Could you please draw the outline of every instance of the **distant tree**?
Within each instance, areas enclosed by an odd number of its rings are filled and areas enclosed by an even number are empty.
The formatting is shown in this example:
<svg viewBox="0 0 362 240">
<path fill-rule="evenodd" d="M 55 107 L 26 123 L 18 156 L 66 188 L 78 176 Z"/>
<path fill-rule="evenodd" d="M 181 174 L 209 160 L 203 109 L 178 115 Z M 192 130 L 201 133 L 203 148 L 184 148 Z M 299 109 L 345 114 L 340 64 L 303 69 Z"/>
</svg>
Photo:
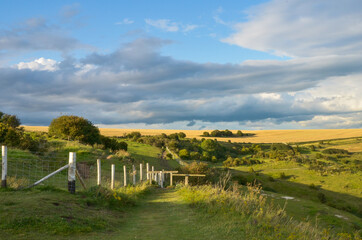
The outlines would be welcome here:
<svg viewBox="0 0 362 240">
<path fill-rule="evenodd" d="M 186 134 L 182 132 L 179 132 L 178 135 L 179 138 L 185 138 L 186 136 Z"/>
<path fill-rule="evenodd" d="M 205 131 L 204 133 L 203 131 L 203 136 L 208 137 L 210 136 L 209 132 Z"/>
<path fill-rule="evenodd" d="M 242 137 L 244 134 L 243 135 L 242 131 L 238 130 L 236 134 L 237 136 Z"/>
<path fill-rule="evenodd" d="M 77 140 L 84 144 L 88 144 L 92 145 L 96 143 L 100 143 L 100 134 L 99 129 L 95 126 L 88 120 L 82 117 L 74 116 L 63 116 L 53 119 L 49 127 L 49 135 L 63 139 L 73 140 Z"/>
</svg>

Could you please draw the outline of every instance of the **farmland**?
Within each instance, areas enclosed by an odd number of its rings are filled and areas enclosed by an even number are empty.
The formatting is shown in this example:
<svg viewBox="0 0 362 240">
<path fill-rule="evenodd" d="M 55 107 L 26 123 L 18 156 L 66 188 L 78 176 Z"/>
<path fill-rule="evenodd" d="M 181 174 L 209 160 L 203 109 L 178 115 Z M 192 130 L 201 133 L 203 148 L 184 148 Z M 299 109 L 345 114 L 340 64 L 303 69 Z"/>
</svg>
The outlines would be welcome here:
<svg viewBox="0 0 362 240">
<path fill-rule="evenodd" d="M 226 141 L 252 143 L 275 143 L 282 142 L 286 143 L 293 142 L 304 142 L 324 140 L 349 138 L 356 137 L 362 137 L 362 129 L 320 129 L 316 130 L 247 130 L 242 132 L 256 134 L 252 136 L 225 138 L 215 138 L 221 141 Z M 182 131 L 186 134 L 187 138 L 195 138 L 200 139 L 208 137 L 202 137 L 203 132 L 212 130 L 187 130 L 147 129 L 124 129 L 104 128 L 100 128 L 101 134 L 112 137 L 115 136 L 122 136 L 129 133 L 137 131 L 144 135 L 148 135 L 152 136 L 164 133 L 168 135 Z M 24 126 L 27 131 L 47 131 L 48 127 Z M 234 133 L 238 130 L 230 130 Z"/>
</svg>

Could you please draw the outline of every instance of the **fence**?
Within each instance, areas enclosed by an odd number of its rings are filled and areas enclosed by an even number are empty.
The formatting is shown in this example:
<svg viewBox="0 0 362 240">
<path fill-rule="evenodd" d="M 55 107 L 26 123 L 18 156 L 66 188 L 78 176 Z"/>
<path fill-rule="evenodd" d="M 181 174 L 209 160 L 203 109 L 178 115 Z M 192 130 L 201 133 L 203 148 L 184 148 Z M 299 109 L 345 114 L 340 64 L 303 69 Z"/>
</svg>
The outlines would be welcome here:
<svg viewBox="0 0 362 240">
<path fill-rule="evenodd" d="M 37 185 L 50 186 L 63 189 L 67 189 L 73 194 L 78 187 L 88 188 L 95 186 L 101 186 L 113 189 L 129 185 L 135 185 L 143 181 L 155 181 L 159 186 L 165 187 L 166 183 L 173 186 L 173 176 L 182 176 L 177 174 L 177 171 L 166 171 L 162 170 L 155 171 L 154 166 L 142 163 L 138 165 L 132 164 L 123 165 L 119 162 L 113 162 L 108 159 L 102 158 L 91 160 L 87 160 L 81 155 L 80 161 L 77 161 L 77 156 L 75 152 L 64 153 L 28 153 L 14 149 L 9 149 L 5 146 L 2 146 L 2 179 L 1 186 L 17 189 L 29 188 Z M 188 177 L 194 175 L 190 174 L 184 174 L 186 185 L 188 182 Z M 96 158 L 102 156 L 92 156 Z"/>
</svg>

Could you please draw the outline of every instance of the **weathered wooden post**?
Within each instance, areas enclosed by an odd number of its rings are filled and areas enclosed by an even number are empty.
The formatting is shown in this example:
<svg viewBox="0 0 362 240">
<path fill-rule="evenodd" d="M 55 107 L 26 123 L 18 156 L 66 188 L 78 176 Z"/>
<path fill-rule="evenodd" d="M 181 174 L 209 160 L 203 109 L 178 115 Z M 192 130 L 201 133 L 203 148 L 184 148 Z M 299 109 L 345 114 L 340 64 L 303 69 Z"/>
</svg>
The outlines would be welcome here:
<svg viewBox="0 0 362 240">
<path fill-rule="evenodd" d="M 7 178 L 7 146 L 2 146 L 2 171 L 1 186 L 2 188 L 6 188 L 7 186 L 6 180 Z"/>
<path fill-rule="evenodd" d="M 164 180 L 163 177 L 164 179 L 164 174 L 162 170 L 160 173 L 160 185 L 162 189 L 163 187 L 164 183 L 163 185 Z"/>
<path fill-rule="evenodd" d="M 113 190 L 114 189 L 115 175 L 115 164 L 112 164 L 111 167 L 111 189 Z"/>
<path fill-rule="evenodd" d="M 170 186 L 173 186 L 173 174 L 171 171 L 170 176 Z"/>
<path fill-rule="evenodd" d="M 185 184 L 187 187 L 188 183 L 188 175 L 186 175 L 185 178 Z"/>
<path fill-rule="evenodd" d="M 68 191 L 72 194 L 76 193 L 75 192 L 75 188 L 76 172 L 76 153 L 74 152 L 70 152 L 69 155 L 69 160 L 68 177 Z"/>
<path fill-rule="evenodd" d="M 140 182 L 142 182 L 143 178 L 143 166 L 141 162 L 140 167 Z"/>
<path fill-rule="evenodd" d="M 148 181 L 150 177 L 149 176 L 149 163 L 146 163 L 146 177 Z"/>
<path fill-rule="evenodd" d="M 97 159 L 97 185 L 100 186 L 101 184 L 101 160 L 99 159 Z"/>
<path fill-rule="evenodd" d="M 124 178 L 124 187 L 128 186 L 127 185 L 127 174 L 126 167 L 124 164 L 123 168 Z"/>
<path fill-rule="evenodd" d="M 155 180 L 155 173 L 153 173 L 154 171 L 154 166 L 152 166 L 152 173 L 150 177 L 152 180 Z"/>
<path fill-rule="evenodd" d="M 133 175 L 132 173 L 133 177 L 133 185 L 136 185 L 136 170 L 135 165 L 132 165 Z"/>
</svg>

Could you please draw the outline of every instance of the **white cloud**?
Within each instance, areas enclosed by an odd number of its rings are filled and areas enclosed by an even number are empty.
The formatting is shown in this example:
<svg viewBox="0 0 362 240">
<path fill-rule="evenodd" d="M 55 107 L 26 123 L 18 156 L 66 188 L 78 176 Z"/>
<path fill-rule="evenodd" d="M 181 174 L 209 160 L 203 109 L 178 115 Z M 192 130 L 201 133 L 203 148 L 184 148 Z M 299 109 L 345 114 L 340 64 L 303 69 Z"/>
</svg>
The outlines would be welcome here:
<svg viewBox="0 0 362 240">
<path fill-rule="evenodd" d="M 362 1 L 350 0 L 333 0 L 325 1 L 305 0 L 301 1 L 295 0 L 286 1 L 282 0 L 275 0 L 259 5 L 249 11 L 248 21 L 239 23 L 234 26 L 236 32 L 222 41 L 243 47 L 276 54 L 295 57 L 302 57 L 328 55 L 362 54 Z"/>
<path fill-rule="evenodd" d="M 147 24 L 156 28 L 163 30 L 167 32 L 177 32 L 181 31 L 186 33 L 196 29 L 200 27 L 199 25 L 191 24 L 187 24 L 185 25 L 181 23 L 175 22 L 170 21 L 172 20 L 166 19 L 161 19 L 155 20 L 149 19 L 145 19 L 146 24 Z"/>
<path fill-rule="evenodd" d="M 155 20 L 149 19 L 145 19 L 146 24 L 147 24 L 154 27 L 161 29 L 168 32 L 175 32 L 179 31 L 179 28 L 178 23 L 172 22 L 168 19 L 161 19 Z"/>
<path fill-rule="evenodd" d="M 121 21 L 114 24 L 121 25 L 127 25 L 135 23 L 134 22 L 134 21 L 127 18 L 126 18 Z"/>
<path fill-rule="evenodd" d="M 51 59 L 46 59 L 42 57 L 43 58 L 35 59 L 34 61 L 28 62 L 21 62 L 17 64 L 16 63 L 16 67 L 20 70 L 21 69 L 29 69 L 33 71 L 56 71 L 58 68 L 57 64 L 58 64 L 55 60 Z"/>
</svg>

